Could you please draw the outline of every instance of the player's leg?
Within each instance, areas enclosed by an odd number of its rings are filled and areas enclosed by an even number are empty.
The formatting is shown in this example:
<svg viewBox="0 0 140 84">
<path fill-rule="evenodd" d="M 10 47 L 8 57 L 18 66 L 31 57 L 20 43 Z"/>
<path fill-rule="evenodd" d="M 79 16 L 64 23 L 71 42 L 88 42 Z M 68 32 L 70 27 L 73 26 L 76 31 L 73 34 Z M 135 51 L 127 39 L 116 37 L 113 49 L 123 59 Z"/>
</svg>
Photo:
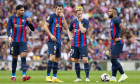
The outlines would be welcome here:
<svg viewBox="0 0 140 84">
<path fill-rule="evenodd" d="M 117 71 L 115 70 L 117 70 L 121 73 L 122 77 L 124 74 L 126 76 L 121 65 L 117 60 L 117 59 L 119 56 L 122 50 L 123 46 L 124 45 L 116 44 L 113 46 L 112 45 L 111 52 L 111 56 L 112 70 L 112 77 L 110 81 L 116 82 L 116 77 Z"/>
<path fill-rule="evenodd" d="M 64 82 L 60 80 L 57 78 L 58 64 L 59 60 L 60 62 L 61 52 L 61 44 L 58 44 L 57 42 L 56 48 L 57 46 L 56 50 L 56 54 L 55 61 L 53 63 L 53 75 L 52 82 Z"/>
<path fill-rule="evenodd" d="M 12 76 L 11 81 L 16 81 L 16 73 L 17 61 L 18 56 L 16 56 L 12 55 L 13 59 L 12 60 Z"/>
<path fill-rule="evenodd" d="M 82 81 L 80 75 L 80 61 L 79 52 L 77 47 L 72 46 L 71 49 L 70 55 L 73 59 L 74 57 L 75 65 L 75 69 L 77 77 L 76 81 L 75 79 L 74 82 L 78 82 Z"/>
<path fill-rule="evenodd" d="M 45 80 L 48 82 L 52 82 L 50 75 L 52 67 L 53 62 L 55 61 L 56 53 L 56 44 L 53 42 L 48 42 L 49 56 L 49 60 L 47 64 L 47 75 Z"/>
<path fill-rule="evenodd" d="M 17 60 L 19 52 L 19 48 L 18 43 L 14 42 L 13 42 L 10 47 L 10 53 L 12 56 L 13 57 L 12 62 L 12 76 L 11 81 L 16 81 L 16 74 Z"/>
<path fill-rule="evenodd" d="M 22 81 L 25 81 L 30 79 L 31 77 L 26 75 L 27 66 L 26 62 L 27 50 L 27 42 L 20 42 L 19 45 L 19 51 L 21 59 L 21 63 L 22 73 L 23 76 Z"/>
<path fill-rule="evenodd" d="M 76 74 L 78 79 L 81 79 L 80 72 L 80 59 L 78 58 L 74 58 L 75 64 L 75 68 Z"/>
<path fill-rule="evenodd" d="M 83 61 L 84 65 L 85 72 L 86 76 L 86 81 L 89 82 L 90 81 L 89 78 L 89 71 L 90 69 L 88 59 L 88 50 L 86 46 L 82 47 L 79 47 L 79 51 Z"/>
</svg>

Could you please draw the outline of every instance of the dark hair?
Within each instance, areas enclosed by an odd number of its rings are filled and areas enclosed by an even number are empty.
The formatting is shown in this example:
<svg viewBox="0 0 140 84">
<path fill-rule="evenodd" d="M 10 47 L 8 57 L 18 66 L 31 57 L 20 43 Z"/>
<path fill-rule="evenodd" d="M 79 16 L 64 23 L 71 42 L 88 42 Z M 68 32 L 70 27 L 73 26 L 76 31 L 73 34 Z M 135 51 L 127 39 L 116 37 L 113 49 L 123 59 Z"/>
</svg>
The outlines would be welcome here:
<svg viewBox="0 0 140 84">
<path fill-rule="evenodd" d="M 94 64 L 97 65 L 98 64 L 95 60 Z"/>
<path fill-rule="evenodd" d="M 18 10 L 22 8 L 24 8 L 24 6 L 22 5 L 17 5 L 16 8 L 16 10 Z"/>
<path fill-rule="evenodd" d="M 63 5 L 60 3 L 59 2 L 56 6 L 56 9 L 58 7 L 62 7 L 63 9 Z"/>
<path fill-rule="evenodd" d="M 118 11 L 117 8 L 113 7 L 112 9 L 116 11 L 118 15 Z"/>
</svg>

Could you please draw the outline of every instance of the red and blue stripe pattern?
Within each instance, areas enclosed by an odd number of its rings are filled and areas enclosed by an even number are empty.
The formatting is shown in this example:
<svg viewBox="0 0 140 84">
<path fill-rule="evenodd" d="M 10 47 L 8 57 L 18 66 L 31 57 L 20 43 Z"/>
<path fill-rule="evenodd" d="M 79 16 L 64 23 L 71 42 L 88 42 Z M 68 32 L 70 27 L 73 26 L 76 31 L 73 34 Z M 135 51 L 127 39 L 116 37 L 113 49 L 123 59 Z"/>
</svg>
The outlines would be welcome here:
<svg viewBox="0 0 140 84">
<path fill-rule="evenodd" d="M 115 45 L 115 38 L 119 38 L 121 33 L 121 29 L 116 27 L 114 22 L 112 20 L 110 25 L 111 29 L 111 33 L 110 31 L 111 35 L 111 45 Z M 122 38 L 120 41 L 121 45 L 123 42 Z"/>
<path fill-rule="evenodd" d="M 72 46 L 79 47 L 86 46 L 87 42 L 86 39 L 86 33 L 82 34 L 80 30 L 79 23 L 78 21 L 74 23 L 73 26 L 73 40 L 71 44 Z M 82 22 L 82 24 L 83 24 L 83 23 Z"/>
<path fill-rule="evenodd" d="M 62 19 L 63 21 L 62 17 L 54 17 L 53 22 L 51 28 L 49 28 L 52 34 L 55 36 L 58 43 L 61 43 L 61 39 L 62 29 L 62 24 L 63 26 Z M 50 35 L 48 41 L 52 41 L 50 37 Z"/>
<path fill-rule="evenodd" d="M 26 18 L 16 17 L 12 19 L 12 41 L 15 42 L 26 42 L 26 33 L 25 35 L 26 31 L 26 29 L 25 31 L 27 21 Z"/>
</svg>

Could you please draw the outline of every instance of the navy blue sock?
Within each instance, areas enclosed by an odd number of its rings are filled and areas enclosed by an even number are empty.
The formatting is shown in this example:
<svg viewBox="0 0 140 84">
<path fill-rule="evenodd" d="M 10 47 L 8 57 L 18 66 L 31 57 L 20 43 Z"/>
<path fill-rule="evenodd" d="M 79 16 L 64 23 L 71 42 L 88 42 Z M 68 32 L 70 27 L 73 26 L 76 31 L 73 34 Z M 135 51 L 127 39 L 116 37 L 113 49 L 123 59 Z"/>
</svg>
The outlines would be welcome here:
<svg viewBox="0 0 140 84">
<path fill-rule="evenodd" d="M 124 73 L 123 69 L 121 65 L 117 60 L 118 59 L 111 59 L 112 64 L 116 67 L 114 68 L 118 68 L 116 69 L 121 73 L 119 74 L 124 74 Z"/>
<path fill-rule="evenodd" d="M 15 76 L 16 72 L 17 63 L 17 59 L 13 58 L 12 63 L 12 76 Z"/>
<path fill-rule="evenodd" d="M 86 78 L 89 78 L 89 63 L 84 63 L 84 67 L 86 75 Z"/>
<path fill-rule="evenodd" d="M 57 77 L 58 64 L 57 62 L 53 62 L 53 76 L 56 77 Z"/>
<path fill-rule="evenodd" d="M 117 68 L 112 64 L 112 76 L 116 77 L 117 72 Z"/>
<path fill-rule="evenodd" d="M 75 68 L 77 76 L 77 78 L 81 78 L 80 75 L 80 64 L 79 63 L 75 63 Z"/>
<path fill-rule="evenodd" d="M 53 62 L 49 60 L 47 66 L 47 76 L 51 76 L 50 75 L 52 67 L 52 64 Z"/>
<path fill-rule="evenodd" d="M 21 65 L 22 71 L 22 75 L 26 75 L 26 71 L 27 67 L 26 62 L 26 57 L 22 57 L 21 60 Z"/>
</svg>

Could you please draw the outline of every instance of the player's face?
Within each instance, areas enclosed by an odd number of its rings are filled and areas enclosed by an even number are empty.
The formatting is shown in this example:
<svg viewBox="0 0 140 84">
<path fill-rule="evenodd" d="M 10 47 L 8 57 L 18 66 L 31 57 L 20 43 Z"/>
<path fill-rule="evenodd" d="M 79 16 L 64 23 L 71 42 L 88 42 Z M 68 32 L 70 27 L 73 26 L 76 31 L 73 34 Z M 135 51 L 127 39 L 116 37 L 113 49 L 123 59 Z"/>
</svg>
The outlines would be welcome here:
<svg viewBox="0 0 140 84">
<path fill-rule="evenodd" d="M 24 16 L 24 8 L 20 8 L 22 9 L 17 10 L 17 13 L 22 16 L 23 14 Z"/>
<path fill-rule="evenodd" d="M 109 17 L 109 18 L 113 18 L 113 9 L 109 9 L 108 13 Z"/>
<path fill-rule="evenodd" d="M 76 14 L 78 18 L 82 17 L 83 13 L 83 11 L 77 11 L 77 12 Z"/>
<path fill-rule="evenodd" d="M 63 7 L 57 7 L 56 10 L 57 15 L 58 13 L 58 17 L 63 11 Z"/>
</svg>

